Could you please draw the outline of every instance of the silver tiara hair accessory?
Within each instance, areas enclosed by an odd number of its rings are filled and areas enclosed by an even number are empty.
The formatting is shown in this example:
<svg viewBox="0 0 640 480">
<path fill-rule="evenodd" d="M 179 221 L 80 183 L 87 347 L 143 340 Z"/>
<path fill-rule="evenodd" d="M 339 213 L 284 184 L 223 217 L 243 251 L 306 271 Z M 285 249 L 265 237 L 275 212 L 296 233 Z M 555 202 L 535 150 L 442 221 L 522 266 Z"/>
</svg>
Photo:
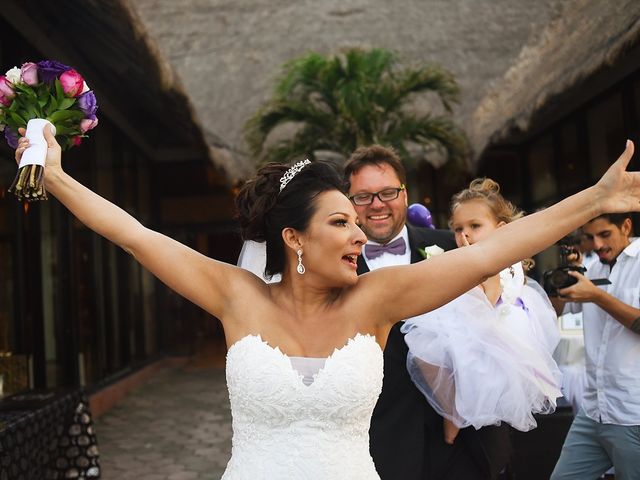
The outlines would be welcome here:
<svg viewBox="0 0 640 480">
<path fill-rule="evenodd" d="M 280 179 L 280 193 L 284 189 L 287 184 L 307 165 L 311 164 L 311 162 L 308 158 L 303 161 L 300 161 L 296 163 L 286 171 Z"/>
</svg>

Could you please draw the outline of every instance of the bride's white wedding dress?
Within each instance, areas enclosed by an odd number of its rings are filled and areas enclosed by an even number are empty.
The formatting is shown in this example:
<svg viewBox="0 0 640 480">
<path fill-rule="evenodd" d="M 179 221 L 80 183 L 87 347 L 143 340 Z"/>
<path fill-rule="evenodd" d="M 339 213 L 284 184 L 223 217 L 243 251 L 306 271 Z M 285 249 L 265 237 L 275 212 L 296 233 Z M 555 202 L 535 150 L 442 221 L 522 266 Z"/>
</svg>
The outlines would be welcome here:
<svg viewBox="0 0 640 480">
<path fill-rule="evenodd" d="M 310 384 L 293 367 L 291 358 L 254 335 L 245 336 L 230 347 L 227 356 L 226 373 L 233 419 L 233 436 L 232 455 L 222 479 L 227 480 L 252 480 L 267 479 L 308 480 L 351 479 L 374 480 L 379 479 L 369 452 L 369 428 L 372 413 L 382 387 L 383 363 L 382 351 L 372 336 L 359 334 L 329 356 Z"/>
</svg>

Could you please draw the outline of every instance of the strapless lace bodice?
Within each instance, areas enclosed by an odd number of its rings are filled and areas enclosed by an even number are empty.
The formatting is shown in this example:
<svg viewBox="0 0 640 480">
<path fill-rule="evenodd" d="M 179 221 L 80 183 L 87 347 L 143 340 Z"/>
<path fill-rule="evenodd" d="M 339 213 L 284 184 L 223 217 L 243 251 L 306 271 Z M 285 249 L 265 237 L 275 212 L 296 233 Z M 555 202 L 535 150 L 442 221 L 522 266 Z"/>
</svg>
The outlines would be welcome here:
<svg viewBox="0 0 640 480">
<path fill-rule="evenodd" d="M 372 412 L 382 387 L 383 363 L 382 351 L 372 335 L 358 335 L 327 358 L 324 366 L 315 376 L 313 383 L 305 386 L 300 375 L 293 369 L 289 358 L 277 348 L 272 348 L 258 336 L 249 335 L 232 345 L 227 354 L 226 374 L 233 419 L 233 436 L 232 457 L 222 478 L 226 480 L 245 479 L 249 480 L 270 479 L 304 480 L 355 479 L 370 480 L 379 479 L 369 452 L 369 429 Z"/>
</svg>

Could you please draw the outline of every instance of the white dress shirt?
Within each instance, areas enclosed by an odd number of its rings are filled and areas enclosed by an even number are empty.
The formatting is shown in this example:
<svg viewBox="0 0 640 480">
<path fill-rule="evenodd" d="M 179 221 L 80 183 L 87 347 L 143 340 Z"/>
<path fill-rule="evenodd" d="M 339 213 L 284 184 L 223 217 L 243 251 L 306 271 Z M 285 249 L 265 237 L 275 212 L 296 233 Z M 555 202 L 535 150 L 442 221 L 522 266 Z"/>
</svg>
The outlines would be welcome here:
<svg viewBox="0 0 640 480">
<path fill-rule="evenodd" d="M 402 255 L 397 255 L 386 252 L 383 253 L 379 256 L 373 259 L 366 258 L 366 249 L 363 249 L 363 257 L 367 265 L 371 271 L 384 267 L 400 265 L 409 265 L 411 262 L 411 251 L 409 243 L 408 232 L 406 225 L 405 225 L 397 236 L 386 243 L 390 243 L 401 237 L 404 238 L 406 245 L 406 252 Z M 369 240 L 368 239 L 367 244 L 380 245 L 382 244 Z"/>
<path fill-rule="evenodd" d="M 567 303 L 565 311 L 576 312 L 582 310 L 583 314 L 587 380 L 582 406 L 590 418 L 605 424 L 630 425 L 640 425 L 640 336 L 624 326 L 602 309 L 593 303 Z M 608 278 L 612 284 L 599 287 L 626 304 L 640 309 L 640 241 L 635 240 L 620 253 L 613 268 L 606 264 L 595 262 L 585 274 L 589 279 Z"/>
</svg>

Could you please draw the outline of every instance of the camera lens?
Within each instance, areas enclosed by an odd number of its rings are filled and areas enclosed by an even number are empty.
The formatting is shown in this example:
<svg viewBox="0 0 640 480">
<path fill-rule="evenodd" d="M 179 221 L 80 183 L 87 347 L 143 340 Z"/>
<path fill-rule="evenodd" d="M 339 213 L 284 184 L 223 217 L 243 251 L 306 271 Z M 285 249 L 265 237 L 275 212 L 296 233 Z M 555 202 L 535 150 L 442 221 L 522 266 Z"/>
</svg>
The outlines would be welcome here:
<svg viewBox="0 0 640 480">
<path fill-rule="evenodd" d="M 565 271 L 561 269 L 555 269 L 551 274 L 548 280 L 551 285 L 556 289 L 560 288 L 564 288 L 566 286 L 570 285 L 573 278 Z"/>
</svg>

